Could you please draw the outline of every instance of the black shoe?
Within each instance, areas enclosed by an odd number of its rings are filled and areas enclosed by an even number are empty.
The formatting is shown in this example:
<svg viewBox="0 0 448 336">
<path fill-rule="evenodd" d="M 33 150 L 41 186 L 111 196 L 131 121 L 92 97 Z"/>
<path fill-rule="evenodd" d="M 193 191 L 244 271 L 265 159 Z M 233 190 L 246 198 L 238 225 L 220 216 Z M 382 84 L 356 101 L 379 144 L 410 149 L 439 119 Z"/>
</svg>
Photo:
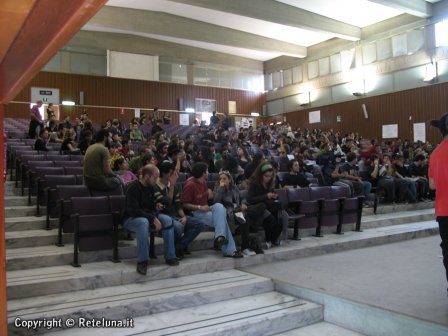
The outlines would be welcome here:
<svg viewBox="0 0 448 336">
<path fill-rule="evenodd" d="M 183 251 L 183 254 L 186 255 L 191 255 L 191 253 L 188 249 L 188 247 L 185 247 Z"/>
<path fill-rule="evenodd" d="M 217 250 L 221 250 L 224 245 L 228 244 L 228 240 L 223 236 L 219 236 L 215 238 L 214 243 L 214 249 Z"/>
<path fill-rule="evenodd" d="M 165 262 L 167 265 L 172 266 L 177 266 L 179 265 L 179 261 L 176 259 L 166 259 Z"/>
<path fill-rule="evenodd" d="M 176 247 L 176 253 L 175 251 L 176 257 L 180 260 L 182 260 L 184 258 L 185 252 L 184 254 L 184 249 L 181 247 Z"/>
<path fill-rule="evenodd" d="M 147 273 L 147 265 L 148 265 L 147 261 L 143 261 L 145 262 L 141 262 L 137 263 L 137 272 L 142 275 L 146 275 Z"/>
<path fill-rule="evenodd" d="M 231 255 L 225 255 L 225 257 L 236 258 L 236 259 L 238 258 L 242 258 L 245 256 L 239 251 L 238 250 L 234 251 Z"/>
</svg>

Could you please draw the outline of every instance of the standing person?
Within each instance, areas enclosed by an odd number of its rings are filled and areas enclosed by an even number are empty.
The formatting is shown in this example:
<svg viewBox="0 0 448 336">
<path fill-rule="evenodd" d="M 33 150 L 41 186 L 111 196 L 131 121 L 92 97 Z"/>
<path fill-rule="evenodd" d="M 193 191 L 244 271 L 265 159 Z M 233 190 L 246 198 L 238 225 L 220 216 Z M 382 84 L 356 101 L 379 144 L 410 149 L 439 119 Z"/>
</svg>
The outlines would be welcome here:
<svg viewBox="0 0 448 336">
<path fill-rule="evenodd" d="M 443 140 L 431 154 L 429 164 L 429 185 L 430 189 L 436 190 L 436 204 L 435 209 L 436 219 L 439 225 L 439 232 L 442 240 L 441 245 L 443 258 L 443 262 L 446 272 L 446 277 L 448 282 L 448 187 L 447 189 L 448 181 L 448 114 L 445 114 L 438 120 L 431 121 L 431 125 L 439 129 L 442 135 Z"/>
<path fill-rule="evenodd" d="M 40 130 L 44 127 L 44 123 L 42 119 L 42 117 L 39 110 L 42 106 L 43 103 L 42 100 L 37 100 L 35 105 L 31 108 L 30 113 L 30 121 L 28 135 L 30 139 L 34 139 L 38 137 L 40 133 Z"/>
<path fill-rule="evenodd" d="M 109 132 L 103 128 L 97 134 L 95 144 L 88 147 L 84 158 L 84 170 L 83 172 L 85 185 L 90 188 L 96 190 L 113 190 L 117 188 L 121 188 L 121 184 L 120 180 L 113 172 L 110 166 L 110 160 L 111 160 L 108 148 L 109 144 Z"/>
<path fill-rule="evenodd" d="M 226 218 L 227 212 L 222 204 L 216 203 L 211 206 L 208 205 L 208 201 L 213 197 L 212 191 L 208 189 L 206 181 L 208 174 L 208 169 L 207 164 L 200 162 L 193 165 L 192 170 L 192 177 L 187 180 L 184 186 L 182 194 L 182 201 L 184 209 L 192 212 L 193 216 L 207 226 L 213 227 L 215 231 L 214 248 L 221 251 L 225 257 L 240 258 L 244 257 L 237 249 Z"/>
<path fill-rule="evenodd" d="M 47 120 L 49 120 L 54 116 L 56 116 L 55 113 L 53 105 L 53 103 L 49 103 L 48 107 L 47 108 Z"/>
<path fill-rule="evenodd" d="M 212 113 L 212 117 L 210 119 L 210 126 L 218 126 L 219 124 L 219 118 L 216 114 L 216 111 L 213 111 Z"/>
<path fill-rule="evenodd" d="M 124 218 L 124 228 L 128 230 L 136 233 L 138 256 L 137 271 L 139 274 L 146 275 L 149 255 L 149 242 L 148 237 L 151 226 L 156 232 L 161 230 L 164 244 L 165 263 L 170 266 L 177 266 L 179 263 L 175 255 L 174 236 L 174 229 L 171 218 L 163 214 L 158 213 L 156 209 L 161 207 L 156 204 L 155 192 L 154 187 L 159 176 L 159 171 L 156 166 L 150 164 L 143 167 L 140 178 L 130 183 L 126 190 L 126 201 Z"/>
</svg>

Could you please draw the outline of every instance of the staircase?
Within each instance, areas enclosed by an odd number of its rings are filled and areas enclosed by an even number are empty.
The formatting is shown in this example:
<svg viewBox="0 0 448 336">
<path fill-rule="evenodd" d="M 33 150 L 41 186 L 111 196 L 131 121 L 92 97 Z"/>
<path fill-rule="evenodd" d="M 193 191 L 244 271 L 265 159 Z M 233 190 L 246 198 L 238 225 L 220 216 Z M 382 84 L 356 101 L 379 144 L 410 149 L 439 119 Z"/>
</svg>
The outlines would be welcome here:
<svg viewBox="0 0 448 336">
<path fill-rule="evenodd" d="M 20 188 L 15 188 L 14 183 L 8 180 L 5 184 L 5 229 L 7 256 L 8 329 L 10 335 L 32 335 L 48 333 L 54 335 L 131 335 L 139 334 L 150 335 L 322 335 L 338 331 L 342 335 L 359 335 L 355 332 L 324 322 L 324 306 L 276 290 L 275 284 L 269 279 L 238 270 L 243 267 L 324 254 L 428 236 L 438 233 L 432 202 L 413 205 L 380 206 L 376 215 L 369 209 L 364 209 L 362 232 L 353 232 L 351 225 L 344 227 L 345 235 L 336 235 L 324 230 L 324 238 L 313 237 L 314 230 L 302 231 L 302 241 L 288 241 L 284 246 L 265 251 L 265 254 L 241 259 L 224 258 L 217 252 L 212 251 L 212 233 L 204 232 L 191 245 L 192 254 L 175 267 L 166 266 L 162 257 L 150 261 L 147 277 L 136 274 L 136 252 L 135 241 L 120 241 L 120 263 L 109 262 L 111 251 L 80 253 L 80 269 L 70 266 L 73 251 L 72 234 L 63 234 L 65 246 L 57 248 L 57 219 L 51 219 L 52 231 L 45 230 L 45 216 L 35 217 L 35 206 L 28 206 L 26 197 L 20 196 Z M 91 323 L 117 323 L 121 321 L 123 328 L 76 328 Z M 41 321 L 40 329 L 22 327 L 33 320 Z M 156 253 L 162 254 L 162 240 L 156 237 Z M 73 318 L 76 327 L 70 325 Z"/>
</svg>

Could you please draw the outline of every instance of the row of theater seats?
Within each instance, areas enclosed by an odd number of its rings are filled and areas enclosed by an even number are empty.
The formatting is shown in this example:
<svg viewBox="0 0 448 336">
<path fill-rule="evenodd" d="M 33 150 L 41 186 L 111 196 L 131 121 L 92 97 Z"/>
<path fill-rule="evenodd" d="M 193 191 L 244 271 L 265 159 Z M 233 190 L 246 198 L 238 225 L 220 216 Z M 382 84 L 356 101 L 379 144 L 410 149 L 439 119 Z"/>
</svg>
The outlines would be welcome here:
<svg viewBox="0 0 448 336">
<path fill-rule="evenodd" d="M 27 176 L 22 181 L 22 186 L 29 185 L 29 203 L 33 194 L 37 195 L 36 212 L 40 216 L 40 207 L 46 205 L 46 227 L 50 230 L 50 218 L 59 218 L 57 245 L 61 246 L 63 242 L 63 233 L 74 233 L 73 242 L 74 246 L 73 266 L 79 266 L 78 253 L 84 251 L 94 251 L 112 248 L 114 261 L 119 260 L 118 249 L 118 229 L 125 204 L 125 197 L 122 190 L 117 190 L 117 195 L 112 195 L 108 192 L 99 192 L 90 190 L 83 185 L 82 174 L 82 156 L 74 156 L 49 153 L 42 154 L 35 151 L 31 154 L 22 153 L 11 146 L 11 153 L 14 160 L 9 160 L 11 164 L 15 163 L 20 177 Z M 333 186 L 327 187 L 276 189 L 283 212 L 294 224 L 293 239 L 299 239 L 299 229 L 315 229 L 315 236 L 322 236 L 322 228 L 328 226 L 335 226 L 337 233 L 342 233 L 342 224 L 356 224 L 356 230 L 360 231 L 363 198 L 359 197 L 350 197 L 349 187 Z M 218 178 L 218 173 L 209 174 L 209 187 L 213 188 Z M 178 185 L 182 185 L 189 176 L 186 174 L 179 174 Z M 151 256 L 155 258 L 154 245 L 154 233 L 151 233 Z M 241 199 L 247 199 L 247 191 L 241 191 Z M 280 180 L 283 175 L 279 173 Z"/>
</svg>

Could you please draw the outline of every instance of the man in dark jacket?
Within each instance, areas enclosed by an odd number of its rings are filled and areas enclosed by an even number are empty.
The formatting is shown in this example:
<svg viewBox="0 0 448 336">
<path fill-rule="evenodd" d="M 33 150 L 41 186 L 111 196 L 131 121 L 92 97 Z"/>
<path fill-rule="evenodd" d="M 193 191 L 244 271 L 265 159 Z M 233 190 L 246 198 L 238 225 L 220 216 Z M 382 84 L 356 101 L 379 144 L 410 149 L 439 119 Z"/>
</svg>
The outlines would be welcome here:
<svg viewBox="0 0 448 336">
<path fill-rule="evenodd" d="M 154 186 L 156 185 L 159 175 L 159 171 L 156 166 L 149 164 L 143 167 L 140 179 L 132 182 L 127 186 L 124 227 L 128 230 L 136 233 L 138 255 L 137 272 L 146 276 L 149 251 L 149 246 L 148 235 L 151 228 L 157 231 L 162 230 L 162 236 L 164 241 L 165 263 L 171 266 L 175 266 L 179 264 L 175 254 L 174 237 L 174 229 L 171 217 L 157 212 L 162 211 L 162 205 L 156 202 Z"/>
</svg>

